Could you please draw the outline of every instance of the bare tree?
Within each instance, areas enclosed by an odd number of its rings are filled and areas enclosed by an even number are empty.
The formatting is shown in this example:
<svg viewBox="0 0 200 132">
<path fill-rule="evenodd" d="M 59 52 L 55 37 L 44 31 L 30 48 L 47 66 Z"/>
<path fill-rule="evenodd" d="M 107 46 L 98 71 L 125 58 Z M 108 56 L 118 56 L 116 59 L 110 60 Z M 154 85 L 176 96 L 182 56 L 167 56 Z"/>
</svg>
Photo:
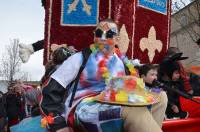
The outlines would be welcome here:
<svg viewBox="0 0 200 132">
<path fill-rule="evenodd" d="M 171 0 L 171 4 L 172 14 L 176 13 L 177 12 L 181 9 L 185 7 L 190 1 L 186 0 Z"/>
<path fill-rule="evenodd" d="M 189 5 L 187 0 L 172 0 L 172 13 L 174 17 L 173 17 L 180 26 L 181 30 L 182 29 L 190 36 L 191 40 L 193 40 L 195 43 L 200 37 L 200 0 L 190 0 L 191 4 L 190 2 Z"/>
<path fill-rule="evenodd" d="M 29 73 L 24 71 L 20 71 L 20 74 L 19 72 L 20 75 L 18 75 L 20 79 L 21 80 L 26 81 L 24 82 L 31 81 L 32 80 L 30 74 Z"/>
<path fill-rule="evenodd" d="M 20 72 L 21 61 L 19 57 L 19 51 L 18 53 L 19 47 L 19 40 L 17 39 L 12 39 L 14 40 L 10 40 L 10 45 L 6 45 L 5 49 L 5 53 L 2 55 L 1 62 L 1 72 L 4 80 L 8 80 L 8 82 L 12 82 L 15 78 L 16 80 L 16 74 Z"/>
</svg>

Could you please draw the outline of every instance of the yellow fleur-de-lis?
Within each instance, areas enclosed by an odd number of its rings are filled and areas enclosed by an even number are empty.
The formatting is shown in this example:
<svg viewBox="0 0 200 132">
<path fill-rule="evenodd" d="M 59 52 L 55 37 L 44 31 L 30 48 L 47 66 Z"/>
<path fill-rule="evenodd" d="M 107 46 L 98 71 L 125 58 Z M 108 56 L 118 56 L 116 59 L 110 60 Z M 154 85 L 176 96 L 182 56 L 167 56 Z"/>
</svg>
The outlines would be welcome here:
<svg viewBox="0 0 200 132">
<path fill-rule="evenodd" d="M 86 0 L 82 0 L 83 7 L 83 11 L 84 11 L 88 14 L 86 15 L 91 15 L 91 6 L 90 5 L 86 3 Z"/>
<path fill-rule="evenodd" d="M 163 43 L 159 40 L 156 39 L 156 31 L 154 27 L 155 26 L 152 26 L 149 31 L 148 36 L 148 38 L 141 38 L 140 43 L 139 45 L 141 50 L 144 51 L 146 48 L 148 51 L 148 55 L 150 62 L 152 62 L 155 55 L 155 51 L 158 50 L 156 51 L 161 52 L 163 45 Z"/>
<path fill-rule="evenodd" d="M 75 0 L 70 4 L 68 4 L 68 11 L 66 12 L 71 13 L 72 11 L 76 11 L 76 8 L 78 4 L 80 1 L 80 0 Z M 82 0 L 81 1 L 83 5 L 83 11 L 85 11 L 87 15 L 91 15 L 91 6 L 88 4 L 87 4 L 86 0 Z"/>
<path fill-rule="evenodd" d="M 71 13 L 72 11 L 76 11 L 76 8 L 80 0 L 75 0 L 70 4 L 68 4 L 68 11 L 66 12 Z"/>
</svg>

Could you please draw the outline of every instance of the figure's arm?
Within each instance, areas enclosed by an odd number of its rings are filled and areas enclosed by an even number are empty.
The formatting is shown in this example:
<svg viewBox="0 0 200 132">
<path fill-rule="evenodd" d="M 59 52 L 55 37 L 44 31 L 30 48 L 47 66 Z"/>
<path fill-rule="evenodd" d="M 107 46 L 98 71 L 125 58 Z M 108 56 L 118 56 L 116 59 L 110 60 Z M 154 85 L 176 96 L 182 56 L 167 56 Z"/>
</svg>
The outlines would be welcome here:
<svg viewBox="0 0 200 132">
<path fill-rule="evenodd" d="M 67 90 L 66 88 L 68 84 L 70 84 L 71 81 L 75 79 L 79 70 L 82 58 L 82 54 L 78 53 L 73 55 L 66 60 L 64 62 L 51 76 L 51 78 L 47 85 L 43 88 L 42 95 L 41 105 L 41 109 L 44 115 L 47 116 L 51 116 L 54 121 L 53 123 L 48 123 L 49 127 L 50 125 L 51 130 L 55 131 L 63 128 L 67 126 L 66 120 L 65 119 L 62 114 L 64 113 L 65 109 L 65 96 L 67 92 Z"/>
<path fill-rule="evenodd" d="M 66 92 L 66 89 L 55 80 L 53 79 L 51 79 L 47 85 L 47 86 L 43 88 L 42 94 L 43 96 L 41 102 L 41 109 L 43 113 L 46 116 L 52 115 L 52 116 L 54 119 L 54 123 L 52 124 L 47 124 L 49 125 L 51 130 L 55 131 L 68 126 L 67 125 L 67 124 L 64 117 L 61 116 L 61 115 L 64 111 L 64 96 Z"/>
<path fill-rule="evenodd" d="M 32 45 L 34 52 L 38 51 L 44 48 L 44 40 L 40 40 L 36 42 L 32 44 Z"/>
</svg>

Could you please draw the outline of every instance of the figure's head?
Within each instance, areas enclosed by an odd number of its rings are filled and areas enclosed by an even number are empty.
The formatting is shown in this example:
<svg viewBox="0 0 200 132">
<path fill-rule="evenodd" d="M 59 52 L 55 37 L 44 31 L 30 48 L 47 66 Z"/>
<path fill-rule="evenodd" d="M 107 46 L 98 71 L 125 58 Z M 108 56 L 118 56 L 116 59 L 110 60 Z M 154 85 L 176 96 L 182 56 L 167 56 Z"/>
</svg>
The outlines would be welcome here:
<svg viewBox="0 0 200 132">
<path fill-rule="evenodd" d="M 119 33 L 117 25 L 114 21 L 110 19 L 106 19 L 106 20 L 101 21 L 97 26 L 94 32 L 94 42 L 97 44 L 101 45 L 100 48 L 101 46 L 100 50 L 109 50 L 113 48 L 114 48 L 114 46 L 118 43 L 119 39 Z"/>
<path fill-rule="evenodd" d="M 73 51 L 69 49 L 64 47 L 61 47 L 57 49 L 53 52 L 52 56 L 52 60 L 55 65 L 58 65 L 63 63 L 64 61 L 65 60 L 70 56 L 75 53 Z"/>
<path fill-rule="evenodd" d="M 142 66 L 139 68 L 139 74 L 142 79 L 143 77 L 144 82 L 150 84 L 152 84 L 154 80 L 157 80 L 157 73 L 158 75 L 157 68 L 158 66 L 151 64 L 147 64 Z"/>
</svg>

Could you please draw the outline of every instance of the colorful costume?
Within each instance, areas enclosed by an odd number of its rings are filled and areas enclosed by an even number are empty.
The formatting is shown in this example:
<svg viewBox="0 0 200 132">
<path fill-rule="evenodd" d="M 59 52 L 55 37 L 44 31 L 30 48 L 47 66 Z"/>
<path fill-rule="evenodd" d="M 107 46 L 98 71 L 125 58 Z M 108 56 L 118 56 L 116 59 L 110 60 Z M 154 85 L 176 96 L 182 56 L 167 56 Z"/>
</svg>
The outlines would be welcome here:
<svg viewBox="0 0 200 132">
<path fill-rule="evenodd" d="M 92 101 L 87 99 L 80 102 L 77 107 L 75 112 L 76 116 L 80 123 L 84 124 L 85 127 L 89 126 L 87 130 L 90 131 L 101 131 L 108 130 L 112 126 L 118 126 L 115 131 L 120 131 L 123 127 L 122 112 L 121 106 L 110 105 L 98 103 Z M 100 51 L 96 53 L 92 53 L 89 58 L 85 68 L 82 73 L 79 83 L 75 98 L 74 105 L 82 99 L 88 96 L 95 95 L 100 92 L 106 87 L 105 80 L 102 80 L 102 77 L 97 74 L 99 69 L 98 67 L 102 59 L 104 59 L 103 55 Z M 51 77 L 59 83 L 64 88 L 74 79 L 80 66 L 82 60 L 82 56 L 80 52 L 67 59 Z M 111 76 L 116 77 L 114 76 L 125 75 L 124 65 L 122 61 L 115 53 L 113 56 L 108 57 L 108 61 L 107 65 Z M 69 102 L 70 97 L 69 95 L 65 103 L 65 109 L 68 108 Z M 61 114 L 66 118 L 70 112 L 69 109 L 66 109 L 65 113 Z M 158 130 L 164 116 L 160 116 L 160 120 L 159 125 L 157 123 L 155 131 L 157 128 Z M 129 111 L 129 107 L 123 107 L 124 111 Z M 146 111 L 148 111 L 147 107 L 142 108 Z M 152 117 L 149 119 L 154 122 Z M 139 108 L 130 108 L 133 109 L 141 109 Z M 93 121 L 92 125 L 90 121 Z M 165 108 L 164 109 L 161 111 L 165 111 Z M 100 124 L 100 126 L 98 125 L 95 124 Z"/>
<path fill-rule="evenodd" d="M 161 126 L 164 116 L 166 100 L 166 94 L 161 94 L 161 102 L 152 106 L 153 114 L 150 113 L 146 106 L 144 107 L 131 107 L 110 105 L 106 105 L 94 102 L 87 101 L 87 97 L 90 97 L 98 94 L 105 89 L 107 83 L 111 77 L 125 76 L 125 66 L 127 67 L 131 75 L 136 76 L 136 71 L 135 73 L 134 67 L 126 57 L 120 55 L 118 51 L 115 48 L 115 46 L 119 41 L 117 25 L 111 20 L 105 20 L 98 24 L 94 33 L 94 39 L 95 45 L 91 45 L 90 48 L 92 51 L 88 59 L 85 67 L 80 77 L 76 93 L 73 102 L 72 107 L 69 107 L 69 103 L 71 98 L 71 90 L 68 86 L 76 77 L 82 64 L 83 58 L 83 54 L 80 52 L 73 55 L 63 62 L 63 64 L 52 74 L 51 79 L 47 85 L 47 86 L 43 88 L 43 97 L 41 105 L 43 111 L 47 116 L 48 120 L 48 124 L 53 132 L 60 129 L 65 128 L 70 124 L 66 124 L 65 118 L 68 120 L 68 116 L 72 109 L 77 105 L 77 109 L 75 111 L 77 119 L 83 124 L 88 124 L 90 126 L 88 130 L 86 125 L 84 125 L 86 130 L 91 131 L 107 131 L 109 127 L 118 127 L 112 123 L 120 125 L 119 126 L 116 131 L 122 129 L 122 123 L 124 123 L 123 127 L 126 131 L 130 132 L 135 131 L 145 132 L 149 130 L 159 132 L 161 131 Z M 65 95 L 67 89 L 68 91 L 68 96 Z M 86 114 L 80 114 L 83 110 Z M 91 121 L 93 121 L 95 125 L 91 125 Z M 107 121 L 108 124 L 103 124 Z M 80 101 L 85 98 L 86 100 Z M 90 116 L 84 116 L 88 114 Z M 67 97 L 65 101 L 65 97 Z"/>
</svg>

